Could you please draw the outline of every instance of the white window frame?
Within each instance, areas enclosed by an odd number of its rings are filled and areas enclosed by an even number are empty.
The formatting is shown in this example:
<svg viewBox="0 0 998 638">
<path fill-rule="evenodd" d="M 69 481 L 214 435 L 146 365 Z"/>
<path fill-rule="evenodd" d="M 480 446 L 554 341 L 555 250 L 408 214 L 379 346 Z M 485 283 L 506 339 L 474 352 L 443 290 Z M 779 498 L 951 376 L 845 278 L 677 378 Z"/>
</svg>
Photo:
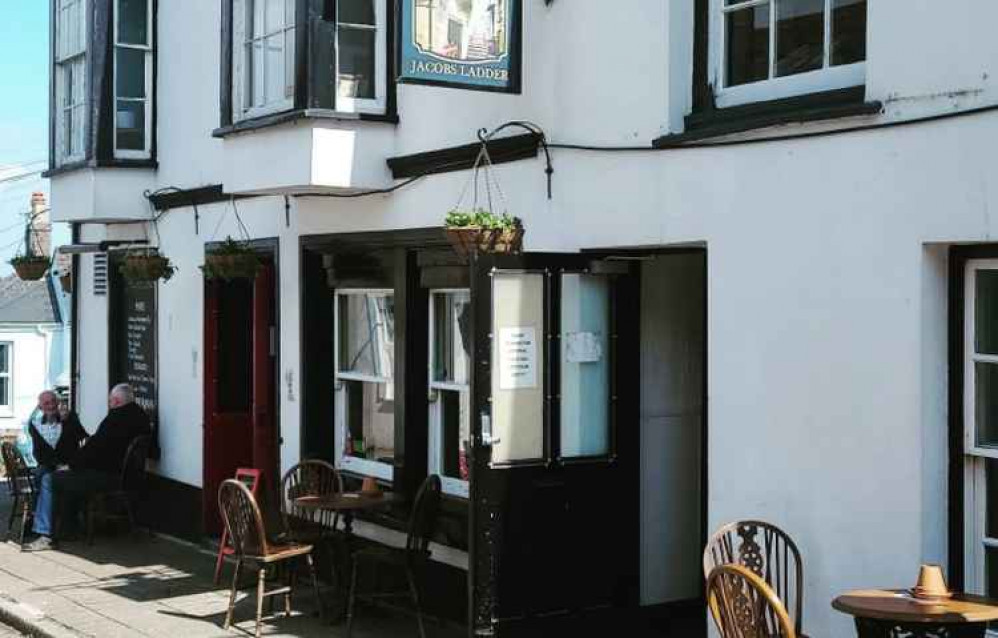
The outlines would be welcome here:
<svg viewBox="0 0 998 638">
<path fill-rule="evenodd" d="M 113 133 L 114 157 L 122 159 L 149 159 L 151 155 L 153 111 L 153 52 L 155 44 L 155 35 L 153 27 L 153 0 L 147 0 L 147 45 L 139 45 L 119 42 L 119 0 L 114 0 L 113 13 L 113 26 L 114 48 L 113 64 L 114 70 L 113 77 L 114 97 L 113 112 L 114 129 Z M 145 98 L 124 98 L 118 96 L 118 61 L 117 53 L 119 49 L 130 49 L 144 51 L 145 70 L 144 75 Z M 144 102 L 144 146 L 142 150 L 126 149 L 118 149 L 118 101 L 138 103 Z"/>
<path fill-rule="evenodd" d="M 54 155 L 57 166 L 83 160 L 86 156 L 88 121 L 88 72 L 87 39 L 89 31 L 87 27 L 88 0 L 58 0 L 56 4 L 55 44 L 53 50 L 53 73 L 55 80 L 55 102 L 53 106 L 56 116 L 54 136 Z M 69 35 L 65 28 L 64 18 L 74 9 L 79 22 L 76 26 L 76 36 L 79 40 L 77 48 L 69 49 Z M 76 101 L 66 104 L 66 73 L 74 73 L 73 92 Z M 79 149 L 72 148 L 78 134 Z M 71 125 L 71 134 L 66 136 L 67 124 Z"/>
<path fill-rule="evenodd" d="M 723 0 L 710 0 L 709 38 L 710 82 L 714 88 L 716 105 L 722 108 L 763 101 L 779 99 L 863 85 L 866 81 L 866 61 L 843 65 L 831 66 L 831 18 L 832 0 L 825 0 L 824 27 L 824 60 L 822 69 L 781 77 L 776 77 L 777 33 L 777 16 L 776 3 L 780 0 L 747 0 L 726 7 Z M 725 35 L 725 15 L 730 12 L 765 5 L 770 5 L 769 52 L 769 79 L 735 86 L 727 86 L 726 70 L 727 46 Z"/>
<path fill-rule="evenodd" d="M 0 372 L 0 378 L 8 378 L 8 403 L 0 403 L 0 416 L 5 416 L 9 417 L 14 415 L 14 377 L 13 373 L 14 357 L 14 341 L 0 341 L 0 353 L 6 351 L 7 361 L 7 373 Z M 3 396 L 0 396 L 0 401 L 2 401 Z"/>
<path fill-rule="evenodd" d="M 342 297 L 370 295 L 394 298 L 394 290 L 381 288 L 357 288 L 337 290 L 334 297 L 334 382 L 335 399 L 334 419 L 335 463 L 338 468 L 366 476 L 370 476 L 389 482 L 394 481 L 394 465 L 346 455 L 343 450 L 346 439 L 347 417 L 347 393 L 345 381 L 358 381 L 368 383 L 380 383 L 385 384 L 394 382 L 394 370 L 391 376 L 383 376 L 340 371 L 340 301 Z M 393 348 L 396 341 L 393 334 Z"/>
<path fill-rule="evenodd" d="M 998 459 L 998 447 L 978 446 L 976 434 L 976 393 L 975 362 L 998 363 L 998 356 L 976 353 L 975 337 L 976 273 L 982 270 L 998 270 L 998 259 L 978 259 L 967 261 L 965 268 L 964 295 L 964 341 L 965 345 L 963 406 L 964 410 L 964 496 L 965 530 L 964 564 L 966 579 L 966 591 L 984 595 L 986 581 L 985 564 L 986 548 L 998 548 L 998 538 L 986 537 L 986 459 Z M 998 632 L 989 632 L 988 636 L 997 636 Z"/>
<path fill-rule="evenodd" d="M 386 52 L 387 48 L 386 33 L 386 3 L 382 0 L 367 0 L 373 3 L 375 15 L 375 26 L 369 25 L 337 22 L 335 39 L 336 59 L 335 105 L 337 111 L 355 113 L 365 113 L 384 114 L 386 107 L 387 75 L 386 68 Z M 340 29 L 349 29 L 369 31 L 376 31 L 375 44 L 375 74 L 374 83 L 375 99 L 340 97 L 339 92 L 340 75 L 339 62 L 340 58 L 339 45 L 339 37 Z M 336 0 L 337 6 L 341 0 Z"/>
<path fill-rule="evenodd" d="M 469 499 L 469 481 L 443 475 L 443 401 L 438 397 L 441 391 L 470 392 L 470 378 L 467 384 L 440 382 L 435 380 L 436 336 L 436 317 L 434 302 L 435 296 L 456 293 L 471 293 L 469 288 L 443 288 L 429 290 L 429 337 L 428 341 L 429 355 L 428 383 L 430 398 L 429 407 L 428 466 L 429 474 L 436 474 L 440 477 L 442 490 L 447 495 Z M 469 376 L 472 371 L 469 361 Z M 472 418 L 469 412 L 468 419 Z"/>
<path fill-rule="evenodd" d="M 295 0 L 284 0 L 284 23 L 280 28 L 270 29 L 265 23 L 263 32 L 257 34 L 246 27 L 253 24 L 252 16 L 257 2 L 266 2 L 274 0 L 233 0 L 232 21 L 232 93 L 232 115 L 234 122 L 290 110 L 294 107 L 297 26 Z M 265 102 L 261 104 L 253 104 L 253 80 L 252 50 L 254 42 L 261 41 L 265 47 L 268 39 L 279 34 L 283 34 L 284 84 L 284 95 L 266 102 L 267 66 L 264 62 L 262 80 L 264 88 Z M 264 6 L 263 15 L 267 16 L 267 10 Z M 288 10 L 291 6 L 290 21 Z"/>
</svg>

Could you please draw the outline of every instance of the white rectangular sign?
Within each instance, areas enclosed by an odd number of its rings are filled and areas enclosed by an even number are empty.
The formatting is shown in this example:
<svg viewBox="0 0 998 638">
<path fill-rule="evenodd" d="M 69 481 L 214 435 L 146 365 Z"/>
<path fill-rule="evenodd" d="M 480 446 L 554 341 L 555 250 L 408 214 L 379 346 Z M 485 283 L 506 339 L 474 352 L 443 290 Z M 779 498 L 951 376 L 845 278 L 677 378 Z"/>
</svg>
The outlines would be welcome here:
<svg viewBox="0 0 998 638">
<path fill-rule="evenodd" d="M 536 329 L 532 326 L 520 326 L 500 328 L 498 349 L 499 359 L 499 386 L 501 390 L 537 388 L 537 350 Z"/>
</svg>

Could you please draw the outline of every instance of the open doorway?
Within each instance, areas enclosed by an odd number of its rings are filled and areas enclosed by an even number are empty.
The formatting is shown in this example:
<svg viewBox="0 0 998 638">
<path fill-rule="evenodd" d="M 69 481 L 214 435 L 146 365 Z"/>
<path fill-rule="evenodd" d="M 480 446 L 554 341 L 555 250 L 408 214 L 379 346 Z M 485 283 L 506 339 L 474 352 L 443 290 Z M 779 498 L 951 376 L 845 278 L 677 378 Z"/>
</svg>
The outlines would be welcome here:
<svg viewBox="0 0 998 638">
<path fill-rule="evenodd" d="M 205 285 L 204 350 L 205 354 L 204 395 L 203 519 L 206 533 L 220 534 L 222 524 L 217 505 L 216 493 L 222 481 L 233 477 L 238 467 L 261 469 L 261 496 L 267 499 L 275 496 L 279 479 L 279 444 L 276 386 L 277 363 L 276 262 L 276 245 L 268 243 L 257 246 L 262 266 L 254 279 L 208 280 Z"/>
<path fill-rule="evenodd" d="M 701 556 L 706 534 L 706 317 L 706 251 L 699 250 L 643 256 L 641 263 L 640 321 L 641 539 L 641 605 L 671 625 L 678 621 L 691 623 L 678 635 L 699 636 L 705 631 L 702 601 L 703 587 Z M 686 607 L 692 614 L 679 613 Z"/>
</svg>

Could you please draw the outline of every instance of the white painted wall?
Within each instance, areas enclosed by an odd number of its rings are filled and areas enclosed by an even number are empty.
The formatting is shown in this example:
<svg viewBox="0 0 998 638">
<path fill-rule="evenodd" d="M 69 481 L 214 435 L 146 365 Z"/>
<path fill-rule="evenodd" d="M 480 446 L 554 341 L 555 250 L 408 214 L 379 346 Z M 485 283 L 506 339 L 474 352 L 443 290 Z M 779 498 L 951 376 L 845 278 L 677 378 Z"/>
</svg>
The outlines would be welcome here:
<svg viewBox="0 0 998 638">
<path fill-rule="evenodd" d="M 27 324 L 23 325 L 8 324 L 0 326 L 0 342 L 10 342 L 12 346 L 12 403 L 10 412 L 0 410 L 0 433 L 18 432 L 37 405 L 37 396 L 44 390 L 51 388 L 52 356 L 53 334 L 60 328 L 54 324 Z"/>
<path fill-rule="evenodd" d="M 497 168 L 511 210 L 525 219 L 530 250 L 697 243 L 708 248 L 709 527 L 740 517 L 764 517 L 789 530 L 803 550 L 806 569 L 806 627 L 813 635 L 850 636 L 851 621 L 828 607 L 832 596 L 851 587 L 909 583 L 919 562 L 945 558 L 945 261 L 946 243 L 992 241 L 998 230 L 992 208 L 997 196 L 998 112 L 907 127 L 747 146 L 648 153 L 601 154 L 555 150 L 554 199 L 546 200 L 542 161 L 526 161 Z M 341 129 L 370 132 L 371 146 L 355 147 L 349 167 L 331 144 L 308 171 L 374 175 L 383 157 L 470 142 L 476 130 L 512 119 L 532 119 L 545 128 L 551 141 L 646 145 L 655 135 L 680 129 L 689 101 L 692 1 L 619 0 L 609 12 L 604 1 L 525 2 L 524 91 L 515 96 L 400 85 L 400 124 L 350 123 Z M 937 4 L 881 0 L 870 5 L 867 98 L 886 101 L 887 113 L 858 121 L 872 124 L 997 102 L 998 42 L 992 36 L 998 4 L 962 2 Z M 314 154 L 295 145 L 292 159 L 264 144 L 233 173 L 228 142 L 209 137 L 218 122 L 218 2 L 174 0 L 160 5 L 159 167 L 150 186 L 194 187 L 231 180 L 247 191 L 282 188 L 286 163 Z M 300 393 L 298 239 L 300 235 L 438 225 L 469 177 L 466 173 L 431 177 L 391 195 L 355 200 L 293 199 L 290 226 L 285 227 L 283 197 L 240 201 L 241 216 L 254 237 L 277 237 L 280 243 L 282 467 L 297 461 Z M 202 206 L 200 235 L 189 209 L 173 210 L 158 223 L 163 249 L 181 268 L 176 277 L 160 287 L 160 395 L 164 475 L 199 486 L 201 477 L 202 297 L 199 271 L 204 241 L 239 235 L 228 205 Z M 81 292 L 81 415 L 89 428 L 103 415 L 107 378 L 107 299 L 89 294 L 90 257 L 83 257 Z M 79 173 L 53 179 L 53 209 L 62 220 L 102 216 Z M 124 178 L 106 200 L 115 216 L 147 210 L 142 190 Z M 261 140 L 288 134 L 288 125 L 246 137 Z M 99 226 L 86 226 L 85 240 L 104 237 Z M 106 232 L 145 235 L 146 231 L 113 226 Z"/>
</svg>

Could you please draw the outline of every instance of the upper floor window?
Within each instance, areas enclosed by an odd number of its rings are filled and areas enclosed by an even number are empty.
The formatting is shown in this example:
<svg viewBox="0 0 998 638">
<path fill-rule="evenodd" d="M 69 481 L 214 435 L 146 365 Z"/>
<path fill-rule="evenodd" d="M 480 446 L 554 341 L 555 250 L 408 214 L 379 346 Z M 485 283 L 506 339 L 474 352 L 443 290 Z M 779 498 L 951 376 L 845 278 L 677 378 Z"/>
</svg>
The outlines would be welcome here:
<svg viewBox="0 0 998 638">
<path fill-rule="evenodd" d="M 294 103 L 295 83 L 295 0 L 235 0 L 233 8 L 233 61 L 235 120 L 291 109 Z"/>
<path fill-rule="evenodd" d="M 385 3 L 378 0 L 337 0 L 336 24 L 337 92 L 337 108 L 342 111 L 357 112 L 382 112 L 385 104 Z"/>
<path fill-rule="evenodd" d="M 55 7 L 55 23 L 54 71 L 55 81 L 54 110 L 55 120 L 54 143 L 54 157 L 56 164 L 63 164 L 84 159 L 86 138 L 87 112 L 87 0 L 57 0 Z"/>
<path fill-rule="evenodd" d="M 712 21 L 711 53 L 714 60 L 713 76 L 717 105 L 721 107 L 794 96 L 861 85 L 865 82 L 867 0 L 710 0 Z"/>
<path fill-rule="evenodd" d="M 151 0 L 114 0 L 115 83 L 115 113 L 114 152 L 116 157 L 145 159 L 150 156 L 152 109 L 151 101 L 153 66 L 153 37 Z"/>
</svg>

